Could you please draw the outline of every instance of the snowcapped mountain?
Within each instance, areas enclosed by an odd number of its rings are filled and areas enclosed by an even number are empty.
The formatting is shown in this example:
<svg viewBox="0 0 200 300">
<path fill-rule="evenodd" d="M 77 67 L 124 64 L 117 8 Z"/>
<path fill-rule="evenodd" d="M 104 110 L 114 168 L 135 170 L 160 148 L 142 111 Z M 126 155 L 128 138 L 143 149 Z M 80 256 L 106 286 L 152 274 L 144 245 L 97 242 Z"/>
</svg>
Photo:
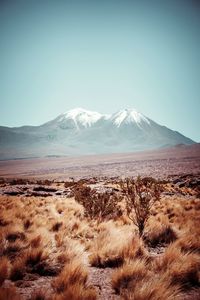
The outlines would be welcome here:
<svg viewBox="0 0 200 300">
<path fill-rule="evenodd" d="M 121 110 L 111 115 L 101 114 L 97 112 L 90 111 L 80 108 L 75 108 L 60 115 L 56 118 L 40 126 L 25 126 L 14 128 L 4 127 L 0 127 L 0 159 L 35 157 L 58 155 L 75 155 L 105 153 L 129 152 L 154 149 L 173 146 L 179 144 L 192 144 L 195 142 L 179 133 L 159 124 L 148 118 L 134 109 L 127 109 Z"/>
<path fill-rule="evenodd" d="M 132 124 L 135 123 L 139 128 L 142 123 L 150 124 L 149 120 L 145 116 L 138 112 L 134 109 L 123 109 L 125 110 L 120 110 L 120 111 L 116 113 L 111 116 L 111 119 L 114 125 L 115 125 L 118 127 L 119 127 L 125 124 Z"/>
<path fill-rule="evenodd" d="M 97 121 L 103 117 L 103 115 L 97 112 L 94 112 L 90 111 L 80 108 L 75 108 L 77 109 L 73 109 L 59 116 L 59 117 L 58 121 L 62 123 L 72 122 L 77 129 L 90 127 L 91 126 L 97 122 Z"/>
</svg>

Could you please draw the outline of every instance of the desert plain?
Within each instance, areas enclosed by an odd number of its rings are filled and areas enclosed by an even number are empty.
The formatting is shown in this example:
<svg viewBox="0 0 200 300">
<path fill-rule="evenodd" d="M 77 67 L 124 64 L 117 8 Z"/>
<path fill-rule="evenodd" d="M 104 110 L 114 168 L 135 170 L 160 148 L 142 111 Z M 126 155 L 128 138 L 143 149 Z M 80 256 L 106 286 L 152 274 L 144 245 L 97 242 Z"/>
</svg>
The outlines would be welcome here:
<svg viewBox="0 0 200 300">
<path fill-rule="evenodd" d="M 92 300 L 99 299 L 150 300 L 170 300 L 174 299 L 193 300 L 200 299 L 200 148 L 200 144 L 189 146 L 180 145 L 170 149 L 133 153 L 106 155 L 90 155 L 82 157 L 50 157 L 19 160 L 0 161 L 0 300 Z"/>
</svg>

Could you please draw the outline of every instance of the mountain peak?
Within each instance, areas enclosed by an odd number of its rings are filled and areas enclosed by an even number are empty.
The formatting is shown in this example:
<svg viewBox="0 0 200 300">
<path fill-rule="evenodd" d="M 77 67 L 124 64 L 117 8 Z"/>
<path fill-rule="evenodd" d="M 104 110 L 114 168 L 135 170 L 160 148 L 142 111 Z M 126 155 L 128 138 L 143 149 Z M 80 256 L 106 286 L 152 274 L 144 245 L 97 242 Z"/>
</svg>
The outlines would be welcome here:
<svg viewBox="0 0 200 300">
<path fill-rule="evenodd" d="M 141 151 L 173 146 L 179 144 L 193 144 L 194 142 L 181 134 L 166 127 L 158 124 L 134 109 L 123 109 L 111 115 L 106 115 L 91 111 L 86 110 L 82 108 L 75 108 L 40 126 L 33 127 L 5 128 L 0 128 L 0 150 L 1 158 L 7 159 L 14 158 L 20 158 L 51 155 L 76 155 L 104 153 L 121 153 L 126 152 Z"/>
<path fill-rule="evenodd" d="M 135 109 L 124 109 L 117 112 L 118 113 L 113 114 L 112 118 L 112 122 L 118 127 L 119 127 L 123 124 L 126 124 L 135 123 L 139 126 L 142 124 L 140 123 L 145 123 L 150 124 L 150 123 L 147 117 L 146 117 Z"/>
<path fill-rule="evenodd" d="M 73 120 L 77 128 L 79 128 L 79 126 L 84 127 L 89 127 L 93 124 L 97 122 L 103 115 L 97 112 L 93 111 L 86 110 L 82 108 L 75 108 L 73 109 L 68 111 L 61 115 L 61 121 L 66 120 Z"/>
</svg>

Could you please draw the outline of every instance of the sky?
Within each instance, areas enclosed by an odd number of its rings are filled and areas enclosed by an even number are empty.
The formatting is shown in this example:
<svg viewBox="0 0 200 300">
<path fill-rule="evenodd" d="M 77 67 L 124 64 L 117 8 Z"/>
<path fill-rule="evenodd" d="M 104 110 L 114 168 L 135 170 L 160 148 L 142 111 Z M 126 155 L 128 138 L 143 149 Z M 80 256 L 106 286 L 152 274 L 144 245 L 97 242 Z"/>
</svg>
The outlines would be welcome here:
<svg viewBox="0 0 200 300">
<path fill-rule="evenodd" d="M 79 107 L 104 113 L 113 113 L 124 108 L 134 108 L 158 123 L 180 132 L 200 143 L 200 0 L 139 0 L 103 0 L 99 1 L 91 0 L 0 0 L 0 126 L 40 125 L 75 107 Z"/>
</svg>

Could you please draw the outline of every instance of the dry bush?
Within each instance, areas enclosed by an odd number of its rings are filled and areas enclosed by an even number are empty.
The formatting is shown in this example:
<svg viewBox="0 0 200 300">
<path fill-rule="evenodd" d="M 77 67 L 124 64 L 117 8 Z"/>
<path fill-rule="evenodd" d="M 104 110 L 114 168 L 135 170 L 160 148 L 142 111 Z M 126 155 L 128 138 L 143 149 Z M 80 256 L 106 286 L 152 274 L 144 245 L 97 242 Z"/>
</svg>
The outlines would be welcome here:
<svg viewBox="0 0 200 300">
<path fill-rule="evenodd" d="M 73 181 L 66 181 L 64 184 L 65 189 L 66 188 L 72 187 L 77 184 Z"/>
<path fill-rule="evenodd" d="M 45 186 L 50 186 L 53 182 L 47 179 L 43 179 L 45 180 L 37 180 L 36 183 L 38 185 L 43 186 L 47 185 Z"/>
<path fill-rule="evenodd" d="M 88 274 L 86 267 L 77 260 L 74 260 L 66 264 L 64 268 L 57 278 L 56 277 L 52 283 L 52 286 L 57 293 L 63 293 L 71 286 L 77 284 L 84 287 L 86 285 Z"/>
<path fill-rule="evenodd" d="M 13 179 L 8 183 L 11 185 L 25 185 L 29 183 L 30 182 L 26 179 L 18 178 L 14 179 Z"/>
<path fill-rule="evenodd" d="M 160 186 L 156 180 L 152 178 L 147 177 L 142 179 L 139 176 L 136 180 L 128 178 L 124 181 L 120 181 L 120 186 L 126 198 L 127 209 L 127 213 L 129 217 L 138 228 L 140 237 L 142 236 L 145 225 L 150 215 L 152 206 L 156 202 L 160 200 L 160 190 L 161 192 Z"/>
<path fill-rule="evenodd" d="M 102 221 L 102 219 L 111 219 L 121 215 L 122 213 L 119 206 L 118 205 L 121 200 L 119 196 L 115 194 L 111 194 L 107 192 L 103 193 L 97 193 L 94 189 L 93 191 L 90 187 L 84 186 L 80 187 L 82 188 L 76 190 L 75 193 L 75 200 L 81 204 L 82 204 L 85 210 L 85 216 L 90 218 L 93 219 L 99 219 L 97 220 Z"/>
<path fill-rule="evenodd" d="M 10 263 L 10 262 L 7 257 L 1 257 L 0 260 L 0 286 L 2 285 L 5 280 L 6 279 L 7 279 L 9 275 Z"/>
</svg>

